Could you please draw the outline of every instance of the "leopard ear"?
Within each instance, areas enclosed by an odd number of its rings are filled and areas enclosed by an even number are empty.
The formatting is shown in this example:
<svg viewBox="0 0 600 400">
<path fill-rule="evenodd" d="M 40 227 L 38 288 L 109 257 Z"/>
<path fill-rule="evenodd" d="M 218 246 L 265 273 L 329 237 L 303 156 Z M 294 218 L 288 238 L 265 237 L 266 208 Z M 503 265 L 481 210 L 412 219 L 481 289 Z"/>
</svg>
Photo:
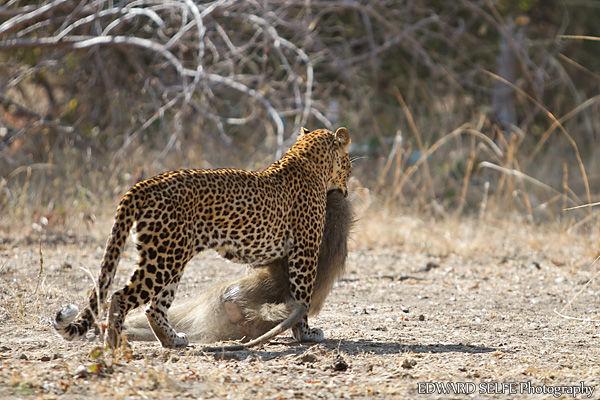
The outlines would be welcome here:
<svg viewBox="0 0 600 400">
<path fill-rule="evenodd" d="M 304 127 L 301 127 L 300 132 L 300 134 L 301 136 L 306 134 L 310 132 L 310 130 Z"/>
<path fill-rule="evenodd" d="M 347 150 L 349 145 L 350 145 L 351 141 L 348 130 L 344 127 L 341 127 L 336 130 L 335 135 L 336 142 L 345 150 Z"/>
</svg>

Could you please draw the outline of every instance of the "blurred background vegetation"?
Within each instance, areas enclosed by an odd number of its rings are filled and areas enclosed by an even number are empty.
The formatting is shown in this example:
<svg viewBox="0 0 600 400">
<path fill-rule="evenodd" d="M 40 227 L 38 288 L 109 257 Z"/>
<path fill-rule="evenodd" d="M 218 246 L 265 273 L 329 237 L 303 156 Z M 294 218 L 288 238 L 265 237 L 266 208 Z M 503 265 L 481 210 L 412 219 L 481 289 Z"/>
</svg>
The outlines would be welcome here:
<svg viewBox="0 0 600 400">
<path fill-rule="evenodd" d="M 287 0 L 201 2 L 196 0 L 60 0 L 48 1 L 6 0 L 0 7 L 0 212 L 3 229 L 16 220 L 28 224 L 40 220 L 55 226 L 91 220 L 105 209 L 113 210 L 116 199 L 138 180 L 169 169 L 222 167 L 261 168 L 276 159 L 293 141 L 301 126 L 309 128 L 348 126 L 353 139 L 354 175 L 376 195 L 379 207 L 403 208 L 435 215 L 481 215 L 490 211 L 518 215 L 532 222 L 564 219 L 564 208 L 599 201 L 600 184 L 600 1 L 586 0 L 329 1 Z M 587 207 L 568 213 L 577 228 L 598 227 L 598 208 Z"/>
</svg>

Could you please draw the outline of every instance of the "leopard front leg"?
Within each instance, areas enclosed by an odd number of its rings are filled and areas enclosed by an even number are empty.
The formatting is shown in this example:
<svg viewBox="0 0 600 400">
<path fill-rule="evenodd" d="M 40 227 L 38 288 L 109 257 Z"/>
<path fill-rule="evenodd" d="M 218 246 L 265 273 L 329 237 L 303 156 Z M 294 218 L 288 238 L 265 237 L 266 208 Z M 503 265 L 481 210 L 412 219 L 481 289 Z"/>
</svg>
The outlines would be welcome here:
<svg viewBox="0 0 600 400">
<path fill-rule="evenodd" d="M 307 316 L 304 316 L 302 321 L 292 328 L 293 337 L 299 342 L 309 342 L 318 343 L 324 341 L 324 333 L 322 329 L 318 328 L 310 328 L 308 325 Z"/>
<path fill-rule="evenodd" d="M 310 304 L 314 282 L 316 277 L 318 256 L 318 247 L 313 246 L 309 247 L 299 246 L 295 246 L 290 252 L 288 257 L 290 292 L 292 299 L 303 305 L 308 313 Z M 301 321 L 292 328 L 292 332 L 295 339 L 300 342 L 321 342 L 324 338 L 323 330 L 316 328 L 309 328 L 307 316 L 306 314 Z"/>
</svg>

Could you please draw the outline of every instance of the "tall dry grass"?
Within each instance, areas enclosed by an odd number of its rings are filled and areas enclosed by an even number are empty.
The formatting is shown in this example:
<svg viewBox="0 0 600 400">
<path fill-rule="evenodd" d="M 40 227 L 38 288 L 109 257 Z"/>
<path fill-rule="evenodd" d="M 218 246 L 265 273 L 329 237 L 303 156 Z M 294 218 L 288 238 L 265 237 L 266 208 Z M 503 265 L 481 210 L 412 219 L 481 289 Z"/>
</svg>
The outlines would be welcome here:
<svg viewBox="0 0 600 400">
<path fill-rule="evenodd" d="M 597 20 L 585 3 L 561 5 L 560 12 L 533 2 L 494 2 L 474 0 L 442 3 L 408 3 L 399 8 L 387 2 L 296 2 L 292 1 L 173 3 L 158 6 L 151 1 L 142 1 L 134 11 L 127 5 L 85 1 L 44 9 L 18 0 L 0 8 L 0 231 L 6 236 L 31 234 L 34 227 L 87 232 L 100 220 L 108 219 L 120 195 L 138 180 L 169 169 L 192 167 L 209 168 L 228 166 L 253 169 L 264 167 L 292 142 L 300 125 L 350 128 L 353 138 L 354 175 L 370 188 L 378 213 L 420 214 L 436 220 L 506 220 L 536 226 L 543 221 L 570 233 L 596 234 L 600 228 L 598 206 L 567 209 L 600 200 L 599 75 L 594 71 L 600 51 L 594 31 Z M 57 37 L 69 40 L 57 44 Z"/>
</svg>

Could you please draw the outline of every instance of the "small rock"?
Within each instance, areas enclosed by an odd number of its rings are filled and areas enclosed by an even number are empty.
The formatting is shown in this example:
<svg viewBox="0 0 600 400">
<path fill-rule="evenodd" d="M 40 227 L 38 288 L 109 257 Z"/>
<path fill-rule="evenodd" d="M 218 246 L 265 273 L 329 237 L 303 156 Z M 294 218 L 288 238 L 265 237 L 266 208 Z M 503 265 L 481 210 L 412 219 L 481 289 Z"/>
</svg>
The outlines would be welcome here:
<svg viewBox="0 0 600 400">
<path fill-rule="evenodd" d="M 379 326 L 374 329 L 376 331 L 381 331 L 385 332 L 389 329 L 385 326 Z"/>
<path fill-rule="evenodd" d="M 317 356 L 311 353 L 304 353 L 299 359 L 300 363 L 306 363 L 311 364 L 317 361 Z"/>
<path fill-rule="evenodd" d="M 171 362 L 174 363 L 178 362 L 181 359 L 177 356 L 172 356 L 170 359 Z"/>
<path fill-rule="evenodd" d="M 406 358 L 401 365 L 402 368 L 409 369 L 413 368 L 417 363 L 415 360 L 410 359 Z"/>
<path fill-rule="evenodd" d="M 0 346 L 0 352 L 10 351 L 11 349 L 10 347 L 4 346 Z"/>
<path fill-rule="evenodd" d="M 75 377 L 80 378 L 84 378 L 88 376 L 88 369 L 83 365 L 79 365 L 76 369 L 74 375 Z"/>
<path fill-rule="evenodd" d="M 250 363 L 252 363 L 257 362 L 263 360 L 258 355 L 254 354 L 249 354 L 247 358 L 246 357 L 245 362 Z"/>
<path fill-rule="evenodd" d="M 58 353 L 54 353 L 52 359 L 54 360 L 63 358 L 62 354 Z"/>
<path fill-rule="evenodd" d="M 566 263 L 562 260 L 555 259 L 551 259 L 551 262 L 556 266 L 560 267 L 565 265 Z"/>
<path fill-rule="evenodd" d="M 421 269 L 421 272 L 428 272 L 432 270 L 432 269 L 436 269 L 440 267 L 437 263 L 430 261 Z"/>
<path fill-rule="evenodd" d="M 464 367 L 460 367 L 457 369 L 461 372 L 466 372 L 467 370 L 468 369 Z"/>
<path fill-rule="evenodd" d="M 348 365 L 342 357 L 341 355 L 338 355 L 335 360 L 332 366 L 333 368 L 333 370 L 342 372 L 347 370 L 348 369 Z"/>
<path fill-rule="evenodd" d="M 401 311 L 405 313 L 409 313 L 410 311 L 408 307 L 401 307 Z"/>
<path fill-rule="evenodd" d="M 21 360 L 28 360 L 28 358 L 26 354 L 25 353 L 21 353 L 18 358 Z"/>
<path fill-rule="evenodd" d="M 45 362 L 47 362 L 51 360 L 51 357 L 46 355 L 44 357 L 43 355 L 40 359 L 40 361 Z"/>
<path fill-rule="evenodd" d="M 418 316 L 418 320 L 420 321 L 424 321 L 425 320 L 425 316 L 422 314 Z"/>
</svg>

